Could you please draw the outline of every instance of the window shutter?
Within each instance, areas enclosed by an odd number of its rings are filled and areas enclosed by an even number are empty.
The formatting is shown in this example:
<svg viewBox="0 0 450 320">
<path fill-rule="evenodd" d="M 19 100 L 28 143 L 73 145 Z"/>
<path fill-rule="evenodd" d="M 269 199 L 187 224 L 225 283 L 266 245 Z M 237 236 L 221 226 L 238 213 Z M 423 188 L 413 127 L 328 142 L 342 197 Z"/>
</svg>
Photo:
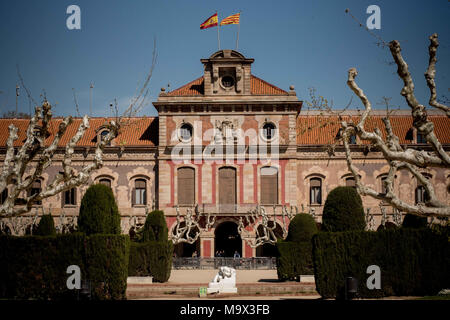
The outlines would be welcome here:
<svg viewBox="0 0 450 320">
<path fill-rule="evenodd" d="M 75 205 L 77 205 L 77 188 L 73 188 L 73 196 L 72 203 Z"/>
<path fill-rule="evenodd" d="M 188 167 L 178 168 L 178 188 L 177 192 L 178 196 L 178 204 L 187 205 L 191 205 L 195 203 L 195 183 L 194 179 L 195 173 L 193 168 Z"/>
<path fill-rule="evenodd" d="M 144 205 L 147 205 L 147 191 L 145 187 L 143 194 L 143 201 Z"/>
<path fill-rule="evenodd" d="M 136 188 L 133 188 L 132 191 L 132 205 L 135 205 L 136 203 Z"/>
<path fill-rule="evenodd" d="M 278 204 L 278 170 L 273 167 L 262 167 L 261 170 L 261 196 L 260 194 L 262 204 Z"/>
</svg>

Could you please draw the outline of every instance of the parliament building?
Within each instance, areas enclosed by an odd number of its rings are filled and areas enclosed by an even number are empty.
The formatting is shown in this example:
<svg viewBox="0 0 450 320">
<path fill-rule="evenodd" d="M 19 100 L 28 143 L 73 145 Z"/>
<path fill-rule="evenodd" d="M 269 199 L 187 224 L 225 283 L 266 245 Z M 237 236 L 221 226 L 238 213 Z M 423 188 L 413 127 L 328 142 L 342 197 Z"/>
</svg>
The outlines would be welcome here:
<svg viewBox="0 0 450 320">
<path fill-rule="evenodd" d="M 327 194 L 336 186 L 354 186 L 355 181 L 348 169 L 343 146 L 338 144 L 333 155 L 328 152 L 328 146 L 335 143 L 339 133 L 340 124 L 337 117 L 309 110 L 297 96 L 294 86 L 282 89 L 254 75 L 251 67 L 254 60 L 232 50 L 221 50 L 200 61 L 203 66 L 203 74 L 180 88 L 170 91 L 162 88 L 154 105 L 159 116 L 131 118 L 118 135 L 105 150 L 104 166 L 92 174 L 91 183 L 102 183 L 110 186 L 115 196 L 122 219 L 122 233 L 129 233 L 144 222 L 146 208 L 163 210 L 171 237 L 177 222 L 177 211 L 182 216 L 189 211 L 197 210 L 214 218 L 213 224 L 203 230 L 195 244 L 180 244 L 175 247 L 178 256 L 190 256 L 194 250 L 202 257 L 213 257 L 216 250 L 225 250 L 229 257 L 236 250 L 244 257 L 271 255 L 268 245 L 255 248 L 242 239 L 238 231 L 239 221 L 258 205 L 264 207 L 271 217 L 274 211 L 281 220 L 281 210 L 295 208 L 300 212 L 311 213 L 319 224 Z M 351 151 L 363 183 L 383 193 L 383 180 L 387 174 L 389 167 L 380 153 L 367 150 L 365 143 L 352 139 Z M 81 199 L 88 186 L 82 186 L 45 200 L 36 206 L 50 211 L 57 222 L 62 213 L 68 218 L 78 215 Z M 416 148 L 428 148 L 425 139 L 413 128 L 410 110 L 398 110 L 390 116 L 394 132 L 399 138 L 401 144 Z M 73 161 L 75 168 L 84 166 L 91 157 L 97 141 L 105 132 L 106 118 L 90 118 L 90 127 L 78 144 Z M 400 171 L 395 180 L 395 189 L 402 200 L 413 202 L 424 201 L 424 189 L 408 171 Z M 423 170 L 432 182 L 440 200 L 449 204 L 450 168 L 433 168 Z M 393 223 L 392 208 L 370 197 L 363 197 L 364 208 L 374 217 L 372 229 L 376 230 L 381 223 Z M 435 132 L 446 150 L 450 151 L 450 121 L 444 114 L 430 113 L 429 118 L 435 125 Z M 9 124 L 14 123 L 19 129 L 19 142 L 24 140 L 28 119 L 0 119 L 0 159 L 3 159 Z M 57 155 L 52 165 L 33 185 L 34 189 L 44 188 L 62 168 Z M 384 129 L 381 112 L 374 111 L 365 127 Z M 82 120 L 76 118 L 59 143 L 62 151 Z M 345 117 L 357 119 L 358 114 L 354 111 L 348 111 Z M 255 237 L 255 229 L 248 228 L 247 237 Z M 275 230 L 280 234 L 282 220 Z M 383 217 L 382 208 L 386 210 L 387 218 Z M 55 123 L 62 120 L 54 117 Z"/>
</svg>

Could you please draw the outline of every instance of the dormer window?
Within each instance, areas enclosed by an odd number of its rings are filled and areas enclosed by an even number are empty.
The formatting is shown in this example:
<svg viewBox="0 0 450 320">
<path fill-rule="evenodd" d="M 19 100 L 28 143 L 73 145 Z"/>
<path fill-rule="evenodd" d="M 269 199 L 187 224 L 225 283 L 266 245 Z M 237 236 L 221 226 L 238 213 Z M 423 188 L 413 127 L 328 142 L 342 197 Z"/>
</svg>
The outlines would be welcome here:
<svg viewBox="0 0 450 320">
<path fill-rule="evenodd" d="M 417 132 L 417 144 L 426 144 L 427 142 L 425 135 L 423 133 Z"/>
<path fill-rule="evenodd" d="M 99 136 L 102 142 L 103 141 L 106 139 L 106 138 L 109 132 L 107 129 L 105 129 L 101 131 L 99 135 Z M 111 144 L 111 142 L 108 142 L 106 145 L 110 146 Z"/>
</svg>

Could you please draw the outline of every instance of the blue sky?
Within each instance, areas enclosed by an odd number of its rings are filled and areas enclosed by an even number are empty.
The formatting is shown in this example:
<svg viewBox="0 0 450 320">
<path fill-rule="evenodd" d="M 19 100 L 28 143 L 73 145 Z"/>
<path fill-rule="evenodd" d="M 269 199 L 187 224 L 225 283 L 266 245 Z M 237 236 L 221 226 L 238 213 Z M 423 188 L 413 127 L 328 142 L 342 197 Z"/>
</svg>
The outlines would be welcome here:
<svg viewBox="0 0 450 320">
<path fill-rule="evenodd" d="M 55 104 L 54 115 L 75 114 L 72 87 L 76 91 L 81 113 L 89 113 L 89 84 L 93 81 L 94 116 L 108 116 L 110 103 L 116 98 L 119 102 L 120 111 L 124 109 L 139 83 L 143 80 L 151 64 L 154 37 L 156 37 L 158 58 L 151 82 L 149 102 L 155 101 L 160 89 L 168 84 L 174 89 L 202 75 L 202 65 L 199 60 L 208 57 L 217 50 L 217 28 L 200 30 L 199 25 L 217 10 L 220 18 L 242 11 L 241 20 L 239 49 L 244 55 L 255 59 L 252 70 L 255 75 L 286 90 L 293 84 L 301 100 L 309 100 L 308 88 L 315 87 L 318 93 L 333 101 L 337 109 L 346 106 L 353 94 L 346 85 L 347 70 L 352 67 L 359 68 L 358 82 L 375 106 L 382 96 L 392 97 L 391 104 L 407 107 L 400 94 L 401 82 L 396 74 L 396 67 L 387 63 L 392 60 L 388 49 L 377 46 L 376 41 L 344 11 L 347 7 L 364 24 L 367 18 L 366 8 L 373 3 L 381 7 L 381 30 L 372 31 L 387 41 L 398 39 L 401 43 L 404 56 L 415 79 L 417 97 L 426 104 L 429 96 L 423 75 L 428 63 L 428 36 L 435 32 L 439 33 L 438 70 L 436 78 L 439 94 L 449 95 L 450 47 L 450 4 L 447 0 L 423 1 L 318 1 L 250 0 L 242 1 L 191 0 L 125 1 L 121 0 L 61 1 L 2 0 L 0 4 L 0 111 L 15 110 L 15 87 L 18 80 L 16 68 L 17 63 L 26 84 L 37 101 L 44 88 L 50 102 Z M 66 7 L 76 3 L 81 9 L 81 30 L 68 30 L 66 26 Z M 236 25 L 221 27 L 221 48 L 235 49 Z M 29 104 L 25 93 L 22 89 L 19 101 L 19 111 L 28 112 Z M 156 111 L 150 103 L 140 114 L 156 115 Z M 354 98 L 353 105 L 357 106 L 360 102 Z"/>
</svg>

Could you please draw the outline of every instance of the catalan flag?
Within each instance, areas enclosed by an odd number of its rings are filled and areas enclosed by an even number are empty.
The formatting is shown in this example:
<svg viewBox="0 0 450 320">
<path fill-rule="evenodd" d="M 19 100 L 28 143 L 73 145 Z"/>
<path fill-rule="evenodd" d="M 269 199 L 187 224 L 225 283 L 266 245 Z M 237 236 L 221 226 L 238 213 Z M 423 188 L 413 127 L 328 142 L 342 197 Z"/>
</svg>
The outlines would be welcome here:
<svg viewBox="0 0 450 320">
<path fill-rule="evenodd" d="M 240 20 L 240 13 L 239 13 L 232 15 L 226 18 L 221 21 L 220 25 L 238 24 L 239 24 Z"/>
<path fill-rule="evenodd" d="M 204 29 L 216 26 L 218 26 L 218 16 L 216 12 L 215 14 L 210 17 L 203 22 L 200 26 L 200 29 Z"/>
</svg>

